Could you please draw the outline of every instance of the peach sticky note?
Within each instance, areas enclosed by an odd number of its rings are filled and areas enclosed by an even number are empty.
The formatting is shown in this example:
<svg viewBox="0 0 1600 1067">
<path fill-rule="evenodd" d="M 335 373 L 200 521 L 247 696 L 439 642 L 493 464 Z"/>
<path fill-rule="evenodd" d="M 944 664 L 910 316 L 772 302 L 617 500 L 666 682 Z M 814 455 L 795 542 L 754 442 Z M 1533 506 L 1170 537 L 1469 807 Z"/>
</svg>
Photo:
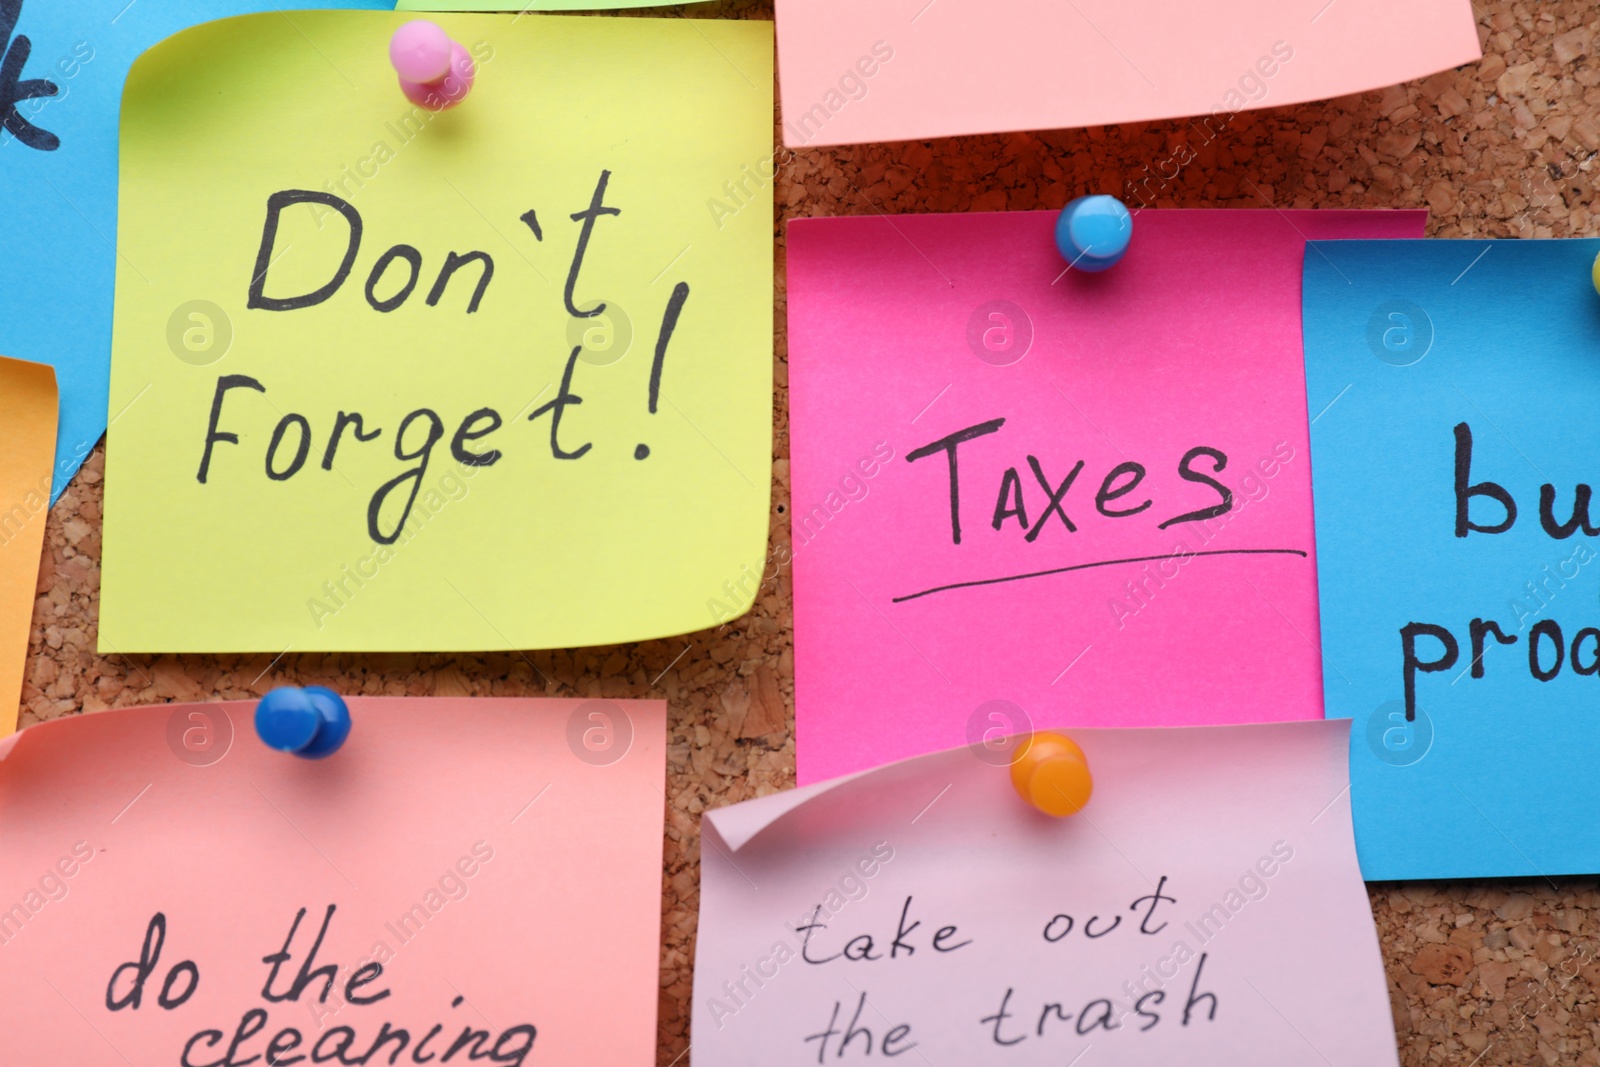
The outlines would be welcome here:
<svg viewBox="0 0 1600 1067">
<path fill-rule="evenodd" d="M 784 141 L 791 147 L 921 139 L 963 134 L 1076 127 L 1197 116 L 1186 143 L 1196 147 L 1225 133 L 1238 112 L 1339 96 L 1387 86 L 1474 61 L 1482 55 L 1470 0 L 1232 0 L 1228 4 L 1104 0 L 777 0 L 777 17 Z"/>
<path fill-rule="evenodd" d="M 1068 272 L 1051 239 L 1056 215 L 1048 212 L 797 220 L 788 233 L 792 544 L 794 566 L 799 776 L 802 783 L 1004 732 L 1040 727 L 1223 724 L 1321 716 L 1316 579 L 1300 322 L 1300 278 L 1306 238 L 1421 236 L 1424 213 L 1273 211 L 1141 211 L 1126 259 L 1102 275 Z"/>
<path fill-rule="evenodd" d="M 46 365 L 0 357 L 0 737 L 11 734 L 16 727 L 35 589 L 37 584 L 44 531 L 50 498 L 52 463 L 57 431 L 58 399 L 54 370 Z"/>
<path fill-rule="evenodd" d="M 711 812 L 703 819 L 702 877 L 692 1025 L 695 1067 L 804 1067 L 821 1062 L 1052 1065 L 1100 1063 L 1137 1067 L 1269 1063 L 1302 1067 L 1394 1067 L 1397 1051 L 1379 945 L 1355 856 L 1348 788 L 1346 723 L 1327 721 L 1254 726 L 1074 732 L 1096 777 L 1095 793 L 1081 814 L 1060 820 L 1042 814 L 1015 795 L 1004 759 L 964 747 Z"/>
<path fill-rule="evenodd" d="M 0 887 L 0 1013 L 8 1063 L 468 1063 L 654 1064 L 662 845 L 665 707 L 661 702 L 359 698 L 349 700 L 355 727 L 342 749 L 324 761 L 305 761 L 267 748 L 253 734 L 251 703 L 189 704 L 119 711 L 49 723 L 17 734 L 0 764 Z"/>
</svg>

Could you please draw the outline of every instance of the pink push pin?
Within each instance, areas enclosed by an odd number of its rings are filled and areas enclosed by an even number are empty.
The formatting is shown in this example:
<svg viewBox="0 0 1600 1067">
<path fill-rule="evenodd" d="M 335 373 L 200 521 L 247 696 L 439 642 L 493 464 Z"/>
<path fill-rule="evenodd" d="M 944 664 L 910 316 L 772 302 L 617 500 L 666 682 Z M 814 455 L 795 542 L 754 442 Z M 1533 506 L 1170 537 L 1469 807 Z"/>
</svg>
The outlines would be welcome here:
<svg viewBox="0 0 1600 1067">
<path fill-rule="evenodd" d="M 433 111 L 441 111 L 459 104 L 471 90 L 475 77 L 475 66 L 465 47 L 451 40 L 444 30 L 433 21 L 413 20 L 401 26 L 393 35 L 389 49 L 391 61 L 397 72 L 402 90 L 407 98 L 415 104 Z"/>
</svg>

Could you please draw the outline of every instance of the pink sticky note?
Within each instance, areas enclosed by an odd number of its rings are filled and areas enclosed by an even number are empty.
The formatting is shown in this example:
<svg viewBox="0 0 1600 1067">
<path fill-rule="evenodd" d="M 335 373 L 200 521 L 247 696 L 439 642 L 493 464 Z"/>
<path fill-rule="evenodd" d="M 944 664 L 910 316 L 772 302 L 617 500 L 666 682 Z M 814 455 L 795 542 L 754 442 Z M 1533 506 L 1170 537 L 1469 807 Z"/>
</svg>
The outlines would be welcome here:
<svg viewBox="0 0 1600 1067">
<path fill-rule="evenodd" d="M 1135 218 L 1132 250 L 1104 274 L 1068 272 L 1053 245 L 1054 212 L 796 220 L 788 234 L 792 545 L 795 585 L 798 764 L 802 783 L 1031 726 L 1212 724 L 1316 718 L 1322 713 L 1307 417 L 1300 335 L 1300 278 L 1306 238 L 1420 237 L 1424 212 L 1143 211 Z M 957 464 L 959 544 L 952 513 L 950 450 Z"/>
<path fill-rule="evenodd" d="M 1377 935 L 1354 851 L 1348 788 L 1348 722 L 1328 721 L 1239 727 L 1073 731 L 1095 775 L 1095 794 L 1080 815 L 1054 820 L 1024 803 L 1013 790 L 1006 765 L 958 749 L 706 813 L 692 1029 L 696 1067 L 832 1063 L 912 1053 L 901 1063 L 1040 1065 L 1082 1063 L 1376 1067 L 1398 1059 Z"/>
<path fill-rule="evenodd" d="M 349 700 L 355 728 L 340 752 L 315 763 L 269 750 L 254 736 L 250 703 L 175 705 L 84 716 L 25 730 L 0 761 L 0 1023 L 9 1064 L 183 1064 L 436 1062 L 654 1064 L 666 710 L 660 702 L 357 698 Z"/>
<path fill-rule="evenodd" d="M 1124 0 L 888 0 L 779 0 L 776 12 L 784 143 L 811 146 L 916 139 L 973 133 L 1060 128 L 1197 116 L 1188 144 L 1198 146 L 1225 134 L 1236 113 L 1361 92 L 1421 77 L 1481 57 L 1472 5 L 1466 0 L 1239 0 L 1225 4 L 1129 3 Z"/>
</svg>

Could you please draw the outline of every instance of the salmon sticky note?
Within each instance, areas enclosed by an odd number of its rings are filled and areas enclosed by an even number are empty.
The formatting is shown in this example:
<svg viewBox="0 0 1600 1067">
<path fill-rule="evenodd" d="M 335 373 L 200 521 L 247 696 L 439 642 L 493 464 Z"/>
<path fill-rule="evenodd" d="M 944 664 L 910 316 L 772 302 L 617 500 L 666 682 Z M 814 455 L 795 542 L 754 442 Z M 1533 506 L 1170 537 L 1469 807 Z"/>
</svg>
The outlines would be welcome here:
<svg viewBox="0 0 1600 1067">
<path fill-rule="evenodd" d="M 1053 245 L 1054 212 L 799 220 L 789 230 L 789 338 L 799 778 L 806 782 L 984 737 L 1053 725 L 1121 726 L 1238 723 L 1321 716 L 1315 570 L 1298 284 L 1306 236 L 1421 236 L 1424 214 L 1261 211 L 1141 211 L 1126 259 L 1102 275 L 1069 272 Z"/>
<path fill-rule="evenodd" d="M 1021 801 L 1005 766 L 982 747 L 958 749 L 706 813 L 692 1022 L 697 1065 L 804 1065 L 908 1056 L 902 1063 L 1060 1065 L 1081 1057 L 1129 1065 L 1227 1065 L 1259 1061 L 1315 1067 L 1398 1063 L 1379 945 L 1352 840 L 1343 723 L 1311 722 L 1258 726 L 1073 732 L 1095 773 L 1095 794 L 1080 815 L 1054 820 Z"/>
<path fill-rule="evenodd" d="M 16 730 L 35 592 L 38 582 L 45 525 L 51 493 L 52 458 L 57 434 L 58 402 L 55 374 L 50 366 L 0 357 L 0 738 Z"/>
<path fill-rule="evenodd" d="M 8 887 L 0 915 L 0 1017 L 13 1063 L 144 1063 L 440 1062 L 649 1064 L 654 1062 L 662 846 L 665 710 L 660 702 L 353 698 L 351 735 L 341 750 L 324 761 L 305 761 L 267 748 L 254 737 L 249 703 L 171 705 L 66 719 L 22 732 L 0 762 L 0 809 L 7 846 L 0 858 L 0 881 Z"/>
<path fill-rule="evenodd" d="M 1129 191 L 1158 187 L 1194 158 L 1194 150 L 1225 134 L 1239 112 L 1363 92 L 1472 62 L 1482 55 L 1469 0 L 1235 0 L 1227 4 L 1131 3 L 1119 0 L 877 0 L 777 0 L 784 141 L 791 147 L 923 139 L 966 134 L 1088 126 L 1198 116 L 1177 153 L 1145 170 L 1166 175 L 1152 187 L 1142 178 L 1130 179 Z"/>
<path fill-rule="evenodd" d="M 765 550 L 771 441 L 771 25 L 763 22 L 442 14 L 440 24 L 476 58 L 477 86 L 456 109 L 428 113 L 402 97 L 384 46 L 403 14 L 309 12 L 218 21 L 174 37 L 144 56 L 129 77 L 124 118 L 119 292 L 113 374 L 102 639 L 109 650 L 398 650 L 567 647 L 647 639 L 705 627 L 708 601 L 733 581 L 748 608 Z"/>
</svg>

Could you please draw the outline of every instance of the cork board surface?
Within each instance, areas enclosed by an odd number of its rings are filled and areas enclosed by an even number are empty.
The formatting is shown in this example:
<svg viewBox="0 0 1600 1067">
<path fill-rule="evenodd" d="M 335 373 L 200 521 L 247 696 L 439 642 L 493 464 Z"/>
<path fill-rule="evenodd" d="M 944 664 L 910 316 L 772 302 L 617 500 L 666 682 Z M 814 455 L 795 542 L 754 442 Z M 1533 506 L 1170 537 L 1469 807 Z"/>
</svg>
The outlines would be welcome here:
<svg viewBox="0 0 1600 1067">
<path fill-rule="evenodd" d="M 1600 5 L 1578 0 L 1545 3 L 1473 0 L 1486 55 L 1481 64 L 1380 91 L 1301 107 L 1242 113 L 1210 144 L 1186 121 L 782 153 L 775 183 L 777 260 L 774 467 L 771 539 L 775 559 L 787 559 L 789 497 L 783 226 L 789 218 L 847 214 L 1058 209 L 1075 195 L 1100 191 L 1127 197 L 1126 182 L 1141 181 L 1159 207 L 1429 207 L 1431 237 L 1594 236 L 1595 160 L 1600 140 Z M 101 656 L 95 652 L 102 527 L 103 443 L 48 518 L 22 705 L 22 726 L 81 712 L 172 701 L 252 698 L 283 684 L 324 684 L 348 694 L 625 697 L 667 698 L 671 706 L 663 881 L 659 1065 L 690 1063 L 687 1025 L 697 907 L 698 825 L 702 811 L 794 785 L 792 607 L 790 575 L 773 565 L 750 614 L 719 629 L 635 645 L 560 651 L 474 655 Z M 1599 1067 L 1600 879 L 1370 885 L 1403 1063 L 1479 1065 L 1573 1064 Z M 730 0 L 636 14 L 771 19 L 771 0 Z"/>
</svg>

